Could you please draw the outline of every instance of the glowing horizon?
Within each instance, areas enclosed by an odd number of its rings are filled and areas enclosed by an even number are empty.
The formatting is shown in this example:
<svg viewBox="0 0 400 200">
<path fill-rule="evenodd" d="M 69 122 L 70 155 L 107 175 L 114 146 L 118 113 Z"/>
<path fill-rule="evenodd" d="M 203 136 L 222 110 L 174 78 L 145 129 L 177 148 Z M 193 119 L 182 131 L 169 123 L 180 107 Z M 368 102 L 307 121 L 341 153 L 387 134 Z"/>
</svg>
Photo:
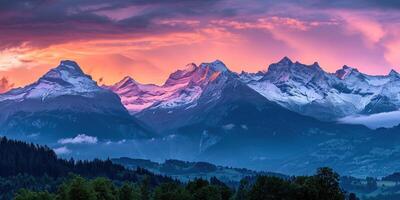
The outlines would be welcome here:
<svg viewBox="0 0 400 200">
<path fill-rule="evenodd" d="M 372 0 L 340 1 L 330 2 L 309 0 L 276 2 L 272 1 L 236 1 L 218 0 L 196 1 L 136 1 L 130 2 L 119 0 L 111 2 L 103 2 L 92 0 L 78 3 L 67 1 L 35 1 L 23 0 L 6 2 L 0 8 L 0 86 L 0 92 L 13 87 L 23 86 L 33 82 L 51 68 L 56 67 L 61 60 L 74 60 L 100 84 L 113 84 L 127 75 L 142 83 L 162 84 L 170 73 L 192 62 L 197 64 L 218 59 L 224 62 L 230 70 L 237 72 L 243 71 L 254 72 L 267 69 L 269 64 L 279 61 L 282 57 L 287 56 L 293 60 L 309 65 L 317 61 L 326 72 L 333 72 L 345 65 L 359 69 L 361 72 L 374 75 L 387 75 L 391 69 L 400 71 L 400 5 L 395 1 L 376 1 Z"/>
</svg>

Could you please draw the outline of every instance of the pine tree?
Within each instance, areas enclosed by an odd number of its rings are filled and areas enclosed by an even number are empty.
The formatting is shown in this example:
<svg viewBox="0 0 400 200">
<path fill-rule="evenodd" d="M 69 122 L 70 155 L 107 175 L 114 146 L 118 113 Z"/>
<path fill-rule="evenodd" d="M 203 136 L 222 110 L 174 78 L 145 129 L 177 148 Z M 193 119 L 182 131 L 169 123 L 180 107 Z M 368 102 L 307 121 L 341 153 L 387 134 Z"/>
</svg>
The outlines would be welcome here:
<svg viewBox="0 0 400 200">
<path fill-rule="evenodd" d="M 140 200 L 140 193 L 137 188 L 127 182 L 125 182 L 119 190 L 118 194 L 119 198 L 119 200 Z"/>
</svg>

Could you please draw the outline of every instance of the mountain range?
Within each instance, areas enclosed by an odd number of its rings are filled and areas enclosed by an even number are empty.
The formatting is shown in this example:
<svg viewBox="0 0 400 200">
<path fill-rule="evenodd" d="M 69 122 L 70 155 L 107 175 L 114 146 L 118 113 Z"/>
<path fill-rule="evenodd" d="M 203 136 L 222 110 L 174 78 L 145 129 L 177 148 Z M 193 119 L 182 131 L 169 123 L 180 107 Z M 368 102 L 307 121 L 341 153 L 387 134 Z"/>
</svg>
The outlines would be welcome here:
<svg viewBox="0 0 400 200">
<path fill-rule="evenodd" d="M 189 108 L 195 105 L 202 94 L 206 85 L 219 76 L 225 77 L 229 76 L 240 81 L 269 100 L 276 103 L 289 110 L 321 120 L 328 121 L 335 121 L 341 118 L 356 115 L 364 115 L 395 111 L 400 109 L 400 74 L 393 70 L 388 75 L 374 76 L 361 73 L 356 69 L 345 65 L 334 73 L 325 72 L 317 63 L 307 65 L 297 62 L 293 62 L 285 56 L 282 60 L 269 66 L 268 70 L 253 73 L 243 72 L 239 74 L 232 72 L 219 60 L 212 63 L 204 63 L 199 66 L 192 64 L 187 65 L 186 69 L 177 71 L 171 74 L 163 86 L 148 84 L 141 84 L 129 77 L 126 77 L 118 83 L 109 88 L 120 96 L 125 107 L 133 114 L 148 110 L 182 108 Z"/>
<path fill-rule="evenodd" d="M 70 61 L 62 61 L 59 66 L 49 71 L 36 82 L 22 88 L 17 88 L 0 95 L 0 132 L 8 136 L 27 139 L 35 139 L 46 143 L 53 144 L 63 138 L 72 138 L 79 134 L 94 136 L 107 144 L 109 140 L 120 141 L 134 141 L 135 150 L 146 156 L 146 151 L 165 156 L 156 159 L 174 158 L 178 159 L 201 160 L 209 161 L 217 164 L 297 174 L 311 173 L 317 167 L 324 165 L 334 166 L 341 174 L 364 175 L 377 175 L 399 171 L 400 149 L 396 143 L 400 120 L 389 118 L 389 122 L 380 122 L 385 128 L 380 128 L 380 124 L 372 126 L 371 117 L 397 113 L 400 106 L 400 75 L 393 70 L 386 76 L 373 76 L 361 73 L 357 69 L 345 66 L 334 73 L 325 72 L 317 63 L 307 65 L 292 61 L 285 56 L 282 60 L 269 66 L 268 70 L 252 73 L 245 72 L 237 73 L 233 72 L 219 60 L 198 65 L 191 63 L 184 68 L 171 74 L 163 85 L 141 84 L 128 76 L 112 86 L 100 86 L 81 70 L 77 63 Z M 149 147 L 149 143 L 160 148 L 156 150 Z M 368 127 L 358 124 L 367 123 Z"/>
</svg>

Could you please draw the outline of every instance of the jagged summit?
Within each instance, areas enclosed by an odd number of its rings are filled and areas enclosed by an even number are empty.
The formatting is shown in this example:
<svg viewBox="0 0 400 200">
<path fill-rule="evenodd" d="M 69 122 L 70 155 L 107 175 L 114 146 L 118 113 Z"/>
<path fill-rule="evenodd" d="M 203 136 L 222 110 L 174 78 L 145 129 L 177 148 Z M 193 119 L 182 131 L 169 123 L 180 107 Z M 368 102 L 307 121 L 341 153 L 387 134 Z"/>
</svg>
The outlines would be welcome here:
<svg viewBox="0 0 400 200">
<path fill-rule="evenodd" d="M 123 82 L 137 82 L 130 76 L 126 76 L 120 81 Z"/>
<path fill-rule="evenodd" d="M 197 67 L 198 66 L 194 63 L 190 63 L 186 65 L 184 69 L 179 70 L 177 71 L 182 71 L 189 72 L 195 70 Z"/>
<path fill-rule="evenodd" d="M 216 76 L 216 73 L 222 73 L 227 74 L 225 73 L 231 72 L 230 71 L 223 62 L 219 60 L 215 60 L 215 61 L 208 63 L 201 63 L 198 67 L 196 64 L 192 63 L 186 65 L 184 69 L 181 69 L 174 72 L 169 76 L 164 85 L 165 86 L 170 86 L 178 84 L 187 84 L 190 82 L 196 83 L 200 82 L 198 81 L 203 82 L 209 79 L 212 75 Z"/>
<path fill-rule="evenodd" d="M 290 59 L 286 56 L 284 57 L 276 64 L 287 65 L 293 64 L 294 63 L 290 60 L 292 59 Z"/>
<path fill-rule="evenodd" d="M 291 76 L 292 77 L 303 77 L 300 79 L 302 79 L 306 78 L 307 80 L 318 74 L 321 75 L 325 73 L 323 69 L 319 66 L 318 62 L 315 62 L 311 65 L 309 65 L 303 64 L 297 61 L 294 63 L 287 57 L 285 57 L 282 59 L 277 63 L 270 64 L 267 71 L 265 74 L 266 76 L 262 79 L 273 79 L 273 81 L 282 81 L 289 80 Z"/>
<path fill-rule="evenodd" d="M 184 69 L 180 69 L 170 74 L 164 85 L 165 86 L 173 85 L 179 82 L 187 82 L 187 79 L 191 79 L 190 78 L 194 72 L 198 70 L 198 69 L 197 65 L 193 63 L 189 63 L 191 64 L 187 64 Z"/>
<path fill-rule="evenodd" d="M 316 67 L 320 68 L 320 66 L 318 62 L 315 62 L 310 66 L 314 67 Z"/>
<path fill-rule="evenodd" d="M 400 77 L 400 75 L 397 71 L 396 72 L 393 68 L 389 73 L 388 75 L 394 77 Z"/>
<path fill-rule="evenodd" d="M 75 84 L 71 82 L 73 78 L 83 77 L 83 78 L 92 80 L 91 76 L 85 74 L 78 64 L 74 61 L 68 60 L 64 60 L 60 62 L 60 64 L 56 67 L 52 69 L 51 69 L 38 80 L 56 81 L 57 79 L 62 80 L 73 84 Z"/>
<path fill-rule="evenodd" d="M 221 72 L 225 72 L 229 71 L 227 67 L 223 62 L 219 60 L 216 60 L 210 63 L 203 63 L 199 66 L 202 68 L 204 68 L 209 67 L 211 70 Z"/>
<path fill-rule="evenodd" d="M 67 69 L 78 72 L 83 74 L 83 72 L 79 65 L 74 61 L 70 60 L 62 60 L 59 65 L 59 66 L 54 69 Z"/>
<path fill-rule="evenodd" d="M 307 68 L 313 68 L 317 69 L 322 70 L 318 62 L 314 62 L 313 64 L 309 65 L 304 64 L 298 61 L 294 62 L 292 60 L 285 56 L 285 57 L 280 60 L 280 61 L 276 63 L 272 63 L 269 67 L 267 71 L 271 70 L 279 70 L 293 68 L 302 68 L 300 67 Z M 271 67 L 272 65 L 272 69 Z"/>
<path fill-rule="evenodd" d="M 113 87 L 119 88 L 123 88 L 129 86 L 135 86 L 139 84 L 138 82 L 133 79 L 133 78 L 129 76 L 125 76 L 122 80 L 115 84 Z"/>
<path fill-rule="evenodd" d="M 342 68 L 342 69 L 337 70 L 335 73 L 336 77 L 338 77 L 340 79 L 344 79 L 349 76 L 352 72 L 356 72 L 357 73 L 359 72 L 358 69 L 344 65 Z"/>
</svg>

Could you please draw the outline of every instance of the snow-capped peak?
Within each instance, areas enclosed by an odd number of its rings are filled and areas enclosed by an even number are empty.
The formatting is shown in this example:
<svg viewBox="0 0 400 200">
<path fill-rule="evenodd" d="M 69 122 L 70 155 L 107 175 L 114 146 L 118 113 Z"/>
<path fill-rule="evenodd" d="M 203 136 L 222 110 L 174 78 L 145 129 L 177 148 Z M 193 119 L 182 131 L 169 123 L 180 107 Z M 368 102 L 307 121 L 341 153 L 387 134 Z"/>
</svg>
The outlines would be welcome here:
<svg viewBox="0 0 400 200">
<path fill-rule="evenodd" d="M 289 77 L 302 77 L 308 80 L 309 79 L 318 74 L 321 75 L 325 73 L 316 61 L 313 65 L 306 65 L 299 62 L 297 62 L 293 63 L 289 58 L 285 57 L 282 60 L 277 63 L 271 64 L 268 69 L 266 76 L 264 79 L 269 79 L 273 81 L 286 81 L 292 78 Z"/>
<path fill-rule="evenodd" d="M 134 79 L 129 76 L 125 76 L 124 78 L 113 86 L 116 89 L 123 88 L 129 86 L 135 86 L 139 84 L 139 83 L 134 80 Z"/>
<path fill-rule="evenodd" d="M 71 84 L 75 84 L 74 80 L 78 78 L 84 78 L 82 79 L 93 81 L 91 77 L 91 76 L 85 74 L 80 67 L 75 61 L 67 60 L 62 60 L 58 66 L 50 70 L 43 76 L 39 79 L 39 81 L 43 80 L 52 81 L 60 83 L 60 79 L 66 82 Z"/>
<path fill-rule="evenodd" d="M 239 77 L 242 82 L 247 83 L 251 81 L 257 81 L 264 77 L 264 76 L 266 72 L 262 71 L 259 71 L 255 73 L 251 73 L 243 71 L 239 74 L 238 75 Z"/>
<path fill-rule="evenodd" d="M 400 75 L 397 71 L 396 72 L 393 68 L 389 73 L 388 75 L 392 77 L 400 77 Z"/>
<path fill-rule="evenodd" d="M 61 81 L 61 80 L 66 82 L 64 83 L 68 83 L 73 84 L 72 80 L 78 77 L 83 77 L 91 80 L 91 77 L 88 75 L 86 75 L 75 61 L 67 60 L 62 60 L 58 66 L 54 68 L 49 71 L 39 79 L 39 81 L 43 80 L 50 81 L 54 81 L 58 80 Z"/>
<path fill-rule="evenodd" d="M 321 68 L 318 62 L 314 62 L 311 66 L 313 68 L 321 69 Z"/>
<path fill-rule="evenodd" d="M 64 60 L 57 67 L 50 70 L 44 75 L 36 82 L 23 88 L 18 88 L 11 91 L 0 96 L 0 101 L 4 100 L 8 100 L 41 99 L 43 101 L 48 98 L 60 96 L 65 95 L 80 95 L 85 96 L 89 95 L 93 92 L 103 90 L 97 86 L 96 82 L 91 79 L 92 78 L 84 73 L 76 62 L 68 60 Z"/>
<path fill-rule="evenodd" d="M 345 64 L 342 68 L 342 69 L 337 70 L 335 73 L 336 77 L 338 77 L 338 78 L 343 80 L 344 79 L 349 76 L 352 72 L 357 72 L 359 71 L 355 68 L 350 67 L 346 65 Z"/>
<path fill-rule="evenodd" d="M 180 83 L 186 83 L 191 80 L 191 75 L 198 69 L 197 65 L 193 63 L 189 63 L 191 64 L 187 64 L 184 69 L 181 69 L 176 71 L 171 74 L 170 75 L 164 85 L 174 85 Z"/>
<path fill-rule="evenodd" d="M 56 68 L 54 69 L 68 69 L 70 71 L 74 71 L 78 73 L 83 74 L 83 71 L 82 70 L 76 62 L 71 60 L 65 60 L 61 61 L 59 66 Z"/>
<path fill-rule="evenodd" d="M 284 65 L 290 65 L 294 63 L 286 56 L 280 60 L 277 64 Z"/>
<path fill-rule="evenodd" d="M 218 60 L 213 61 L 215 62 L 207 63 L 203 63 L 199 66 L 202 68 L 206 68 L 209 67 L 212 71 L 217 72 L 225 72 L 229 71 L 225 64 L 222 61 Z"/>
<path fill-rule="evenodd" d="M 186 72 L 190 72 L 194 71 L 197 67 L 198 66 L 194 63 L 191 63 L 187 64 L 183 70 L 180 70 Z"/>
</svg>

